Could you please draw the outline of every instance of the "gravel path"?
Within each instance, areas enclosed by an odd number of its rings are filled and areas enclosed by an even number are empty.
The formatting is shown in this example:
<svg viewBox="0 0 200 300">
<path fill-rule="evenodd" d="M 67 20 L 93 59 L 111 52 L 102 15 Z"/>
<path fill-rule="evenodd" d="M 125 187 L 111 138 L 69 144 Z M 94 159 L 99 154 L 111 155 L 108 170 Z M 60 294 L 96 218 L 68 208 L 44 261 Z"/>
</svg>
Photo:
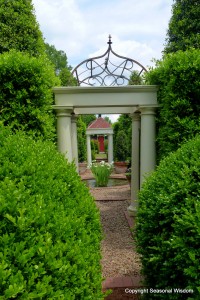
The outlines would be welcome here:
<svg viewBox="0 0 200 300">
<path fill-rule="evenodd" d="M 101 188 L 91 188 L 90 191 L 93 196 L 94 196 L 95 200 L 111 200 L 120 201 L 130 199 L 130 188 L 128 184 L 126 184 L 122 186 L 111 187 Z"/>
<path fill-rule="evenodd" d="M 102 255 L 102 270 L 104 278 L 127 276 L 139 276 L 141 266 L 139 256 L 135 251 L 134 242 L 129 226 L 124 213 L 127 212 L 127 209 L 130 204 L 130 197 L 131 197 L 129 184 L 125 180 L 125 184 L 121 186 L 100 188 L 89 188 L 96 201 L 96 204 L 100 211 L 102 228 L 103 228 L 104 238 L 101 245 Z M 88 170 L 83 174 L 81 174 L 82 179 L 88 179 L 93 177 L 90 170 Z M 124 174 L 112 174 L 112 178 L 126 178 Z"/>
<path fill-rule="evenodd" d="M 138 254 L 135 252 L 134 247 L 133 239 L 126 219 L 124 213 L 127 209 L 130 203 L 129 201 L 107 201 L 96 201 L 97 207 L 100 209 L 101 219 L 104 234 L 104 238 L 101 245 L 102 249 L 102 261 L 103 277 L 106 278 L 110 277 L 131 276 L 138 276 L 140 271 L 140 262 Z"/>
</svg>

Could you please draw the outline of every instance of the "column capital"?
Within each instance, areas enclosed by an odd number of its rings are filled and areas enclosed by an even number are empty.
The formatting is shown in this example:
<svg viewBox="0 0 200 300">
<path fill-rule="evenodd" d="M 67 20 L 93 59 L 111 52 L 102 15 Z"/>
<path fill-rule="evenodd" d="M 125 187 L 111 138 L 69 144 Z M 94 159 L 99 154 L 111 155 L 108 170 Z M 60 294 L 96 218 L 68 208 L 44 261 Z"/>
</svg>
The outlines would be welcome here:
<svg viewBox="0 0 200 300">
<path fill-rule="evenodd" d="M 139 106 L 139 109 L 142 115 L 146 114 L 147 115 L 154 115 L 156 111 L 156 109 L 160 106 L 158 105 L 150 105 L 148 106 Z"/>
<path fill-rule="evenodd" d="M 131 113 L 130 116 L 131 117 L 133 121 L 140 121 L 141 117 L 141 112 L 137 111 L 138 112 Z"/>
<path fill-rule="evenodd" d="M 56 111 L 56 115 L 59 117 L 64 117 L 62 116 L 71 117 L 71 115 L 73 112 L 73 107 L 69 107 L 63 106 L 53 105 L 52 108 Z"/>
<path fill-rule="evenodd" d="M 78 115 L 77 115 L 73 113 L 72 113 L 71 117 L 73 117 L 71 119 L 72 123 L 77 123 Z"/>
</svg>

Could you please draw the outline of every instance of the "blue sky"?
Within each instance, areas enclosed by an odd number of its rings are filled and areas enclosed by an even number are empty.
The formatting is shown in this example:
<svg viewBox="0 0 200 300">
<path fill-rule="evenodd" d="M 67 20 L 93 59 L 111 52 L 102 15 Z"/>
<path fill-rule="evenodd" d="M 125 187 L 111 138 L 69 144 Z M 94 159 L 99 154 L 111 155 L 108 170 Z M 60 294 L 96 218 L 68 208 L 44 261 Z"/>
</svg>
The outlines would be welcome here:
<svg viewBox="0 0 200 300">
<path fill-rule="evenodd" d="M 146 67 L 153 65 L 152 58 L 160 59 L 162 56 L 168 25 L 171 15 L 171 11 L 173 0 L 32 0 L 35 10 L 37 20 L 46 42 L 55 46 L 57 50 L 63 50 L 67 55 L 69 65 L 74 67 L 87 58 L 103 54 L 107 48 L 108 35 L 111 34 L 113 43 L 112 46 L 114 51 L 119 54 L 136 60 Z"/>
</svg>

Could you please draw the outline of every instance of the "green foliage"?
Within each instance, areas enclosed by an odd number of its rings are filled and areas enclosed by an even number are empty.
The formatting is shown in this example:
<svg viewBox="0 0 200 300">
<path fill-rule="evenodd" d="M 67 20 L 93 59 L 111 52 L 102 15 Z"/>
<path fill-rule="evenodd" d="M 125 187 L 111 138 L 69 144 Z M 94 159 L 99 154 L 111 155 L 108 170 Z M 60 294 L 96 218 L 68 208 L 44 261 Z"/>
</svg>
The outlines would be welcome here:
<svg viewBox="0 0 200 300">
<path fill-rule="evenodd" d="M 141 85 L 143 84 L 143 80 L 141 76 L 139 75 L 139 71 L 135 70 L 131 73 L 131 74 L 128 84 L 131 85 Z"/>
<path fill-rule="evenodd" d="M 113 170 L 113 165 L 108 163 L 105 163 L 105 161 L 102 161 L 99 163 L 94 162 L 89 166 L 95 178 L 96 182 L 96 186 L 99 187 L 103 187 L 107 186 L 109 178 Z"/>
<path fill-rule="evenodd" d="M 117 159 L 118 160 L 116 156 L 116 151 L 118 147 L 118 145 L 116 142 L 117 135 L 120 130 L 122 130 L 126 133 L 127 137 L 127 142 L 126 146 L 128 150 L 127 151 L 127 156 L 125 160 L 129 160 L 131 156 L 132 140 L 132 121 L 129 115 L 123 114 L 124 115 L 120 115 L 117 121 L 113 124 L 114 138 L 114 153 L 115 159 Z"/>
<path fill-rule="evenodd" d="M 0 244 L 0 299 L 63 299 L 76 300 L 103 299 L 101 291 L 100 241 L 101 233 L 99 215 L 94 200 L 76 172 L 74 164 L 69 164 L 62 155 L 57 152 L 52 142 L 35 141 L 21 131 L 15 135 L 1 126 L 0 135 Z"/>
<path fill-rule="evenodd" d="M 112 122 L 108 116 L 106 116 L 102 118 L 104 119 L 104 120 L 110 124 L 112 124 Z"/>
<path fill-rule="evenodd" d="M 147 286 L 159 289 L 167 289 L 174 288 L 191 289 L 195 292 L 189 295 L 187 294 L 181 294 L 181 299 L 187 299 L 196 300 L 200 299 L 200 267 L 199 263 L 200 257 L 200 162 L 199 158 L 200 148 L 200 134 L 196 137 L 183 145 L 175 152 L 171 154 L 162 161 L 155 172 L 146 180 L 139 195 L 139 206 L 136 225 L 136 238 L 138 251 L 141 255 L 142 266 Z M 180 294 L 153 294 L 152 296 L 148 293 L 148 300 L 151 299 L 180 299 Z"/>
<path fill-rule="evenodd" d="M 82 120 L 86 125 L 87 128 L 89 124 L 95 120 L 96 120 L 96 116 L 94 114 L 90 114 L 88 115 L 81 115 Z"/>
<path fill-rule="evenodd" d="M 166 38 L 167 43 L 164 50 L 165 53 L 170 53 L 175 52 L 179 50 L 183 50 L 184 51 L 190 48 L 194 48 L 199 49 L 200 47 L 200 21 L 199 23 L 200 8 L 199 1 L 195 0 L 175 0 L 175 1 L 172 7 L 172 16 L 170 20 L 167 35 L 167 40 Z"/>
<path fill-rule="evenodd" d="M 99 145 L 97 140 L 91 139 L 91 146 L 92 160 L 95 160 L 96 158 L 96 154 L 99 153 Z"/>
<path fill-rule="evenodd" d="M 41 54 L 44 54 L 45 50 L 44 41 L 35 16 L 33 6 L 31 0 L 22 0 L 14 1 L 4 0 L 0 0 L 0 53 L 6 52 L 12 49 L 15 49 L 19 51 L 28 52 L 32 56 L 37 56 Z"/>
<path fill-rule="evenodd" d="M 64 68 L 60 71 L 59 76 L 61 83 L 62 86 L 76 86 L 78 85 L 77 81 L 72 75 L 69 69 L 68 68 Z"/>
<path fill-rule="evenodd" d="M 104 149 L 106 154 L 108 154 L 108 139 L 104 139 Z"/>
<path fill-rule="evenodd" d="M 42 56 L 38 58 L 32 57 L 25 53 L 18 52 L 14 50 L 0 55 L 0 112 L 1 110 L 0 120 L 3 121 L 5 125 L 9 125 L 13 130 L 20 129 L 24 130 L 36 136 L 42 136 L 46 139 L 51 139 L 54 135 L 55 127 L 53 123 L 54 121 L 51 105 L 53 104 L 53 97 L 51 89 L 58 81 L 54 74 L 53 69 L 49 63 L 48 59 Z"/>
<path fill-rule="evenodd" d="M 65 52 L 61 50 L 57 50 L 54 45 L 50 45 L 47 43 L 45 43 L 46 51 L 47 56 L 54 66 L 55 66 L 55 70 L 56 74 L 59 74 L 61 70 L 68 67 L 67 56 Z"/>
<path fill-rule="evenodd" d="M 163 61 L 158 61 L 155 69 L 153 69 L 146 74 L 147 83 L 151 84 L 155 84 L 159 86 L 158 96 L 158 100 L 160 107 L 158 110 L 156 122 L 157 122 L 157 151 L 159 160 L 170 153 L 171 151 L 175 151 L 183 142 L 191 138 L 200 131 L 200 107 L 199 103 L 200 95 L 200 80 L 199 76 L 200 62 L 200 50 L 193 49 L 184 52 L 179 51 L 174 54 L 166 55 Z"/>
<path fill-rule="evenodd" d="M 60 78 L 61 84 L 63 86 L 78 86 L 77 81 L 71 74 L 71 68 L 72 67 L 68 66 L 67 56 L 65 52 L 61 50 L 57 50 L 54 45 L 50 45 L 47 43 L 45 44 L 46 48 L 46 52 L 47 56 L 51 62 L 54 66 L 56 75 Z"/>
<path fill-rule="evenodd" d="M 86 161 L 86 152 L 87 154 L 86 145 L 86 126 L 84 122 L 83 123 L 82 119 L 80 115 L 77 120 L 77 130 L 78 148 L 78 154 L 79 162 L 83 162 Z"/>
<path fill-rule="evenodd" d="M 126 134 L 124 130 L 119 130 L 117 133 L 115 141 L 114 158 L 117 161 L 126 161 L 128 157 L 128 139 Z"/>
</svg>

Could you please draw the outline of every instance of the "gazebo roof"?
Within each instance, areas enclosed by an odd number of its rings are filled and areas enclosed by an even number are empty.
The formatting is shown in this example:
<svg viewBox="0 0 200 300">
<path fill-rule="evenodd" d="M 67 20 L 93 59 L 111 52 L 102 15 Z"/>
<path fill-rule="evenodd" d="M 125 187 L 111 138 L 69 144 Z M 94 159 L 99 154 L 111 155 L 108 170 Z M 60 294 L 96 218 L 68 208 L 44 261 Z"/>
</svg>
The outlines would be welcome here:
<svg viewBox="0 0 200 300">
<path fill-rule="evenodd" d="M 111 128 L 111 127 L 110 123 L 105 120 L 101 117 L 99 117 L 90 124 L 87 129 L 102 129 Z"/>
</svg>

